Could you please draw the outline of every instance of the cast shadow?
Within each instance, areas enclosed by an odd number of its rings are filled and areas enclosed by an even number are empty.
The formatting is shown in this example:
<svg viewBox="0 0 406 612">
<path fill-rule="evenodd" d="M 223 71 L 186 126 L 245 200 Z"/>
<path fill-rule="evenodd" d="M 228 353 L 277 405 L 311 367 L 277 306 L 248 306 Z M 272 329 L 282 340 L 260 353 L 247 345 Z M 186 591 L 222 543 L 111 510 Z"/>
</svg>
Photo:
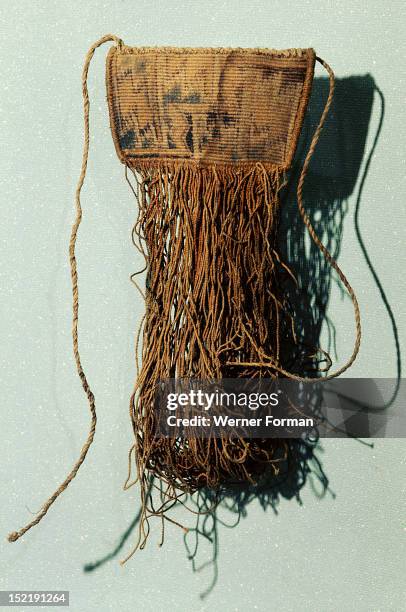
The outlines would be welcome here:
<svg viewBox="0 0 406 612">
<path fill-rule="evenodd" d="M 384 96 L 370 74 L 337 79 L 332 106 L 306 175 L 303 192 L 304 207 L 316 233 L 336 260 L 340 254 L 344 222 L 347 214 L 353 215 L 355 232 L 360 250 L 374 281 L 389 319 L 393 336 L 396 361 L 396 378 L 399 382 L 401 375 L 401 354 L 395 316 L 367 250 L 361 231 L 360 212 L 363 191 L 382 128 L 385 112 Z M 282 256 L 297 278 L 297 286 L 288 281 L 284 286 L 284 290 L 288 295 L 298 323 L 297 334 L 304 347 L 319 347 L 321 328 L 325 324 L 328 334 L 328 344 L 324 349 L 336 360 L 336 329 L 326 313 L 333 282 L 337 284 L 343 298 L 350 299 L 336 274 L 331 275 L 331 267 L 310 237 L 301 217 L 298 213 L 296 192 L 297 182 L 312 136 L 316 128 L 328 94 L 329 80 L 324 78 L 314 80 L 312 93 L 288 187 L 281 202 L 280 249 Z M 374 100 L 379 120 L 370 139 L 369 151 L 364 155 Z M 349 212 L 349 197 L 354 195 L 355 205 L 353 210 Z M 393 393 L 392 401 L 397 396 L 398 384 Z M 352 270 L 348 268 L 345 272 L 351 278 Z M 354 263 L 359 259 L 359 254 L 355 252 Z"/>
<path fill-rule="evenodd" d="M 328 118 L 310 164 L 305 180 L 303 194 L 304 207 L 316 233 L 336 261 L 340 255 L 344 222 L 348 214 L 353 217 L 359 251 L 355 253 L 354 262 L 359 261 L 361 252 L 378 292 L 391 327 L 396 365 L 390 397 L 379 404 L 368 399 L 364 402 L 335 391 L 343 405 L 353 412 L 353 417 L 347 421 L 349 437 L 355 437 L 354 432 L 362 431 L 364 436 L 376 434 L 380 419 L 374 420 L 374 414 L 383 413 L 394 403 L 399 393 L 401 380 L 401 352 L 395 316 L 367 249 L 361 231 L 360 213 L 363 191 L 382 129 L 385 113 L 385 99 L 370 74 L 355 76 L 336 80 L 334 99 Z M 337 285 L 343 299 L 349 300 L 349 296 L 338 277 L 310 237 L 297 208 L 296 187 L 303 163 L 328 94 L 329 80 L 322 78 L 314 81 L 312 94 L 288 188 L 282 201 L 280 231 L 280 253 L 298 280 L 297 285 L 287 281 L 283 288 L 291 304 L 298 325 L 296 330 L 303 352 L 295 355 L 293 361 L 304 372 L 309 365 L 305 358 L 310 349 L 319 347 L 322 325 L 327 331 L 327 346 L 322 347 L 331 357 L 333 362 L 337 361 L 335 326 L 328 316 L 327 309 L 333 282 Z M 368 151 L 366 145 L 372 111 L 374 103 L 377 121 L 369 138 Z M 349 196 L 355 204 L 353 210 L 349 210 Z M 351 267 L 344 272 L 351 278 Z M 307 374 L 312 375 L 311 363 Z"/>
<path fill-rule="evenodd" d="M 336 79 L 334 100 L 326 123 L 310 164 L 303 190 L 303 200 L 306 211 L 317 234 L 335 259 L 339 259 L 345 217 L 352 212 L 356 235 L 361 252 L 377 287 L 392 328 L 396 360 L 396 384 L 391 399 L 380 408 L 385 408 L 393 402 L 398 392 L 401 375 L 401 357 L 395 317 L 362 238 L 359 215 L 363 190 L 384 121 L 384 97 L 370 74 Z M 316 128 L 328 95 L 329 80 L 325 78 L 314 79 L 311 97 L 288 186 L 281 198 L 280 239 L 279 247 L 282 259 L 294 273 L 298 284 L 293 283 L 289 274 L 281 284 L 297 323 L 297 347 L 286 356 L 287 364 L 309 376 L 317 376 L 315 363 L 307 357 L 312 349 L 319 346 L 322 326 L 327 326 L 328 345 L 322 348 L 330 354 L 333 361 L 337 359 L 335 343 L 336 330 L 327 312 L 332 283 L 337 282 L 343 297 L 348 296 L 332 273 L 331 266 L 311 239 L 298 211 L 296 193 L 297 183 L 310 142 Z M 223 517 L 225 509 L 233 520 L 227 527 L 235 527 L 247 514 L 249 505 L 255 501 L 265 510 L 269 508 L 276 514 L 281 499 L 294 499 L 301 504 L 300 491 L 308 481 L 317 497 L 322 499 L 328 490 L 334 498 L 321 459 L 322 448 L 316 433 L 313 439 L 286 439 L 289 450 L 287 459 L 281 463 L 278 477 L 270 468 L 257 486 L 238 485 L 216 495 L 209 491 L 199 492 L 195 508 L 203 514 L 197 516 L 195 529 L 185 535 L 185 543 L 194 571 L 201 571 L 211 565 L 212 578 L 200 598 L 205 598 L 214 588 L 218 578 L 219 526 L 225 524 L 217 511 L 207 512 L 215 501 Z M 375 99 L 377 103 L 379 120 L 368 152 L 365 156 L 368 131 Z M 198 566 L 199 540 L 210 542 L 212 552 L 209 559 Z M 318 384 L 310 397 L 314 406 L 318 406 L 318 398 L 313 396 L 321 392 Z M 355 194 L 355 208 L 349 212 L 349 198 Z M 317 367 L 323 367 L 323 360 L 318 360 Z"/>
<path fill-rule="evenodd" d="M 394 338 L 397 366 L 396 376 L 400 380 L 401 364 L 398 336 L 394 315 L 365 246 L 360 229 L 359 214 L 363 190 L 382 126 L 384 115 L 384 98 L 370 75 L 337 79 L 333 105 L 309 168 L 304 187 L 304 204 L 314 228 L 334 258 L 339 258 L 344 220 L 349 210 L 349 198 L 356 189 L 354 216 L 355 229 L 359 245 L 379 292 L 391 323 Z M 185 536 L 185 545 L 194 572 L 211 568 L 211 576 L 207 587 L 201 594 L 202 600 L 212 591 L 218 579 L 219 526 L 234 528 L 245 517 L 252 502 L 257 502 L 265 510 L 270 509 L 277 515 L 280 501 L 294 499 L 301 504 L 300 492 L 308 482 L 319 499 L 329 492 L 334 497 L 323 469 L 321 457 L 323 449 L 315 434 L 314 438 L 286 440 L 289 451 L 279 465 L 279 474 L 269 469 L 256 486 L 238 485 L 215 492 L 205 489 L 184 501 L 195 511 L 195 525 Z M 282 257 L 298 279 L 297 287 L 287 279 L 285 288 L 296 320 L 301 322 L 297 330 L 299 344 L 306 348 L 319 346 L 322 325 L 327 325 L 329 346 L 325 349 L 335 357 L 335 329 L 327 314 L 327 307 L 333 279 L 330 267 L 316 246 L 307 238 L 307 231 L 297 209 L 296 184 L 310 141 L 318 122 L 328 94 L 328 78 L 314 79 L 312 94 L 288 188 L 282 196 L 280 229 Z M 89 573 L 120 554 L 139 520 L 138 514 L 120 539 L 115 549 L 98 561 L 86 565 L 83 570 Z M 373 104 L 377 98 L 379 105 L 379 122 L 368 154 L 362 167 Z M 198 552 L 207 543 L 210 551 L 203 562 L 199 563 Z M 225 523 L 224 515 L 229 516 L 231 522 Z"/>
</svg>

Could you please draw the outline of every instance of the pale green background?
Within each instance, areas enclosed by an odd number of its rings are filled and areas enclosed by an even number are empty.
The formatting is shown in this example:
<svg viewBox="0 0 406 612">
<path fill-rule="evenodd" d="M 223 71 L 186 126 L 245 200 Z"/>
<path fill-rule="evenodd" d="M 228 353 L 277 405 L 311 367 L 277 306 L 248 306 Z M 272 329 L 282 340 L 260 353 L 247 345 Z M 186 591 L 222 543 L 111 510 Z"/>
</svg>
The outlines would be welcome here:
<svg viewBox="0 0 406 612">
<path fill-rule="evenodd" d="M 107 47 L 97 52 L 90 74 L 92 136 L 88 175 L 83 193 L 84 217 L 78 243 L 81 304 L 80 344 L 84 366 L 96 396 L 99 419 L 96 441 L 79 476 L 42 523 L 17 544 L 5 543 L 6 533 L 25 524 L 62 479 L 77 456 L 88 430 L 88 406 L 76 373 L 71 348 L 71 293 L 67 249 L 73 213 L 73 194 L 80 166 L 82 142 L 81 67 L 88 46 L 104 33 L 114 32 L 131 45 L 313 47 L 333 65 L 338 76 L 371 74 L 385 95 L 387 114 L 364 192 L 359 221 L 367 248 L 396 316 L 401 342 L 405 339 L 404 243 L 405 239 L 405 11 L 403 1 L 280 2 L 252 1 L 228 2 L 123 1 L 13 2 L 1 1 L 1 124 L 0 175 L 2 212 L 1 233 L 2 430 L 1 553 L 0 588 L 5 589 L 70 589 L 72 611 L 257 610 L 404 611 L 404 505 L 405 465 L 403 440 L 376 440 L 373 450 L 353 440 L 326 440 L 319 454 L 335 495 L 318 499 L 309 484 L 302 493 L 302 507 L 294 500 L 281 502 L 277 516 L 253 503 L 236 529 L 219 528 L 218 582 L 207 599 L 199 599 L 214 578 L 212 566 L 193 574 L 178 528 L 168 526 L 165 547 L 158 549 L 159 521 L 146 547 L 122 569 L 118 563 L 136 535 L 132 536 L 119 557 L 87 575 L 82 567 L 110 552 L 138 510 L 137 490 L 122 492 L 131 433 L 127 409 L 134 378 L 134 330 L 143 307 L 128 277 L 138 266 L 129 235 L 136 213 L 110 135 L 105 101 L 104 62 Z M 364 326 L 363 345 L 350 376 L 392 377 L 397 373 L 392 328 L 353 231 L 353 197 L 345 221 L 340 263 L 358 291 Z M 329 312 L 337 327 L 340 362 L 346 359 L 353 335 L 352 308 L 334 287 Z M 200 564 L 210 559 L 211 547 L 202 543 L 199 552 Z M 378 112 L 374 106 L 367 147 L 377 126 Z"/>
</svg>

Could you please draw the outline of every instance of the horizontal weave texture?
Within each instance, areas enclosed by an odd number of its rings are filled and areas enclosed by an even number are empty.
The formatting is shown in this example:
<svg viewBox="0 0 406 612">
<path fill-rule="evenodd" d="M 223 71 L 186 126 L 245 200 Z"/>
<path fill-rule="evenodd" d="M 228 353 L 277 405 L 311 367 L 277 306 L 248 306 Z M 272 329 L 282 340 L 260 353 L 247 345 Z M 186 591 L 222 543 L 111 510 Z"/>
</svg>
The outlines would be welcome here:
<svg viewBox="0 0 406 612">
<path fill-rule="evenodd" d="M 142 160 L 185 161 L 231 165 L 258 162 L 289 168 L 294 154 L 309 96 L 313 77 L 315 56 L 313 49 L 294 49 L 283 51 L 260 49 L 193 48 L 113 47 L 108 54 L 106 75 L 111 127 L 118 155 L 121 161 L 131 166 L 137 166 Z"/>
</svg>

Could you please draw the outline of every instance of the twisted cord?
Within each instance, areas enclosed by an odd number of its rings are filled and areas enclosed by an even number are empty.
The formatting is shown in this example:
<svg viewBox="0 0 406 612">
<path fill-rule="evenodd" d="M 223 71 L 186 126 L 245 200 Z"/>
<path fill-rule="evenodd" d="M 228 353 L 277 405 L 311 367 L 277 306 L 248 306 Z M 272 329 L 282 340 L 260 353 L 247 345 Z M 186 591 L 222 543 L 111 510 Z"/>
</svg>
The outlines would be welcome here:
<svg viewBox="0 0 406 612">
<path fill-rule="evenodd" d="M 84 390 L 88 399 L 91 416 L 91 424 L 88 436 L 77 461 L 63 482 L 44 504 L 34 519 L 18 531 L 11 532 L 8 536 L 8 542 L 15 542 L 30 529 L 39 523 L 54 502 L 75 477 L 86 456 L 94 438 L 97 419 L 94 395 L 91 390 L 82 366 L 78 346 L 78 319 L 79 301 L 77 266 L 75 248 L 78 230 L 82 217 L 82 211 L 80 196 L 86 173 L 89 148 L 89 112 L 90 104 L 88 92 L 87 81 L 89 66 L 96 49 L 107 41 L 114 41 L 119 47 L 124 43 L 117 37 L 108 33 L 91 46 L 86 56 L 82 73 L 82 86 L 84 117 L 84 143 L 81 170 L 75 193 L 76 217 L 72 227 L 69 249 L 73 300 L 73 316 L 72 329 L 73 349 L 78 373 Z"/>
</svg>

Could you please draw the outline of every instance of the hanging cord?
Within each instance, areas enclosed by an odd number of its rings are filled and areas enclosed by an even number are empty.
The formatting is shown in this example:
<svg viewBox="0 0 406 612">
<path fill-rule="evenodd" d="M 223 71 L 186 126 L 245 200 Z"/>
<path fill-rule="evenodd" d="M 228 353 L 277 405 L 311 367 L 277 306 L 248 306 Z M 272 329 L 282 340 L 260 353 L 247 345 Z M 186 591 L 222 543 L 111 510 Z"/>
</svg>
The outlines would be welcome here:
<svg viewBox="0 0 406 612">
<path fill-rule="evenodd" d="M 77 265 L 75 253 L 75 247 L 78 230 L 82 217 L 82 211 L 80 196 L 86 173 L 89 148 L 89 112 L 90 104 L 87 83 L 88 72 L 90 63 L 97 48 L 108 41 L 114 41 L 120 48 L 123 44 L 122 40 L 114 35 L 108 34 L 101 38 L 91 46 L 86 56 L 82 73 L 82 85 L 84 116 L 84 141 L 81 171 L 77 185 L 75 196 L 76 210 L 76 217 L 72 228 L 69 249 L 69 254 L 71 270 L 73 301 L 73 318 L 72 331 L 73 347 L 77 370 L 89 403 L 91 418 L 91 424 L 88 436 L 77 461 L 68 475 L 63 482 L 44 504 L 34 519 L 24 527 L 18 531 L 11 532 L 8 536 L 8 541 L 13 542 L 17 540 L 32 527 L 38 524 L 58 497 L 75 477 L 86 456 L 94 437 L 97 419 L 96 414 L 95 399 L 83 370 L 78 347 L 78 313 L 79 303 L 77 273 Z"/>
<path fill-rule="evenodd" d="M 329 92 L 323 112 L 320 118 L 319 123 L 312 138 L 308 152 L 304 161 L 297 188 L 297 197 L 298 209 L 311 237 L 324 256 L 326 260 L 336 272 L 350 295 L 353 304 L 356 333 L 355 341 L 352 353 L 347 362 L 340 368 L 326 376 L 318 378 L 304 377 L 294 374 L 277 365 L 273 360 L 265 361 L 268 357 L 263 353 L 264 361 L 254 362 L 227 362 L 227 365 L 244 366 L 265 366 L 270 367 L 289 378 L 301 382 L 307 382 L 314 383 L 332 379 L 339 376 L 351 366 L 355 360 L 359 350 L 361 339 L 361 325 L 359 305 L 354 291 L 338 264 L 317 235 L 305 210 L 303 202 L 303 187 L 308 168 L 319 138 L 333 99 L 335 84 L 335 79 L 333 71 L 329 65 L 322 59 L 316 56 L 316 60 L 325 68 L 329 76 Z"/>
</svg>

